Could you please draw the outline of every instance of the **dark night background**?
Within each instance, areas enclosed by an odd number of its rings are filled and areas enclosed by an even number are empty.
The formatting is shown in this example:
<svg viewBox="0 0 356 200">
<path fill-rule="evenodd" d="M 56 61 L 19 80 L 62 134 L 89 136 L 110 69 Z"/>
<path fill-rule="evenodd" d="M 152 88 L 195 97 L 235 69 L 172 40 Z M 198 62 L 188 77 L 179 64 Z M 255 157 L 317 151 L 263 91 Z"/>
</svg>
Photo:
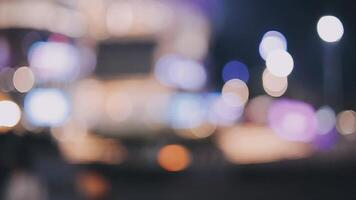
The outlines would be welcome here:
<svg viewBox="0 0 356 200">
<path fill-rule="evenodd" d="M 222 11 L 224 17 L 216 27 L 217 31 L 214 36 L 212 43 L 211 50 L 213 56 L 216 60 L 216 66 L 222 66 L 231 59 L 237 59 L 246 63 L 251 71 L 262 75 L 264 63 L 258 52 L 258 45 L 264 33 L 269 30 L 276 30 L 285 33 L 288 44 L 288 49 L 295 58 L 295 66 L 294 71 L 289 80 L 289 88 L 285 96 L 289 97 L 304 100 L 318 106 L 323 105 L 323 80 L 322 71 L 324 56 L 324 48 L 331 48 L 335 56 L 341 60 L 343 99 L 343 108 L 355 109 L 355 97 L 356 83 L 354 79 L 355 69 L 354 65 L 355 61 L 354 51 L 355 45 L 355 19 L 354 15 L 355 5 L 350 1 L 302 1 L 292 0 L 284 1 L 274 0 L 270 1 L 244 0 L 240 1 L 226 0 L 223 7 Z M 324 15 L 333 15 L 338 16 L 343 21 L 345 32 L 342 40 L 336 45 L 325 44 L 318 36 L 316 30 L 316 24 L 319 18 Z M 252 92 L 254 96 L 263 93 L 263 89 L 260 82 L 260 75 L 251 76 L 250 87 L 253 87 Z M 215 75 L 222 85 L 220 74 L 221 68 L 217 67 Z M 331 82 L 334 80 L 327 80 Z"/>
</svg>

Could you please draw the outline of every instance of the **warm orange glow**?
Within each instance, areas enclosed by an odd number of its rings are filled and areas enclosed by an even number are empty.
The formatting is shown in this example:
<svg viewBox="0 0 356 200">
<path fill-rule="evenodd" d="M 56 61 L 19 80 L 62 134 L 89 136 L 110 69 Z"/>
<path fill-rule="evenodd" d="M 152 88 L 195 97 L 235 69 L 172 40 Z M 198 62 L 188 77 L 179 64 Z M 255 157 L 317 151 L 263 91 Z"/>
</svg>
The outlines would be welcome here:
<svg viewBox="0 0 356 200">
<path fill-rule="evenodd" d="M 173 172 L 181 171 L 187 168 L 190 163 L 191 159 L 189 153 L 189 151 L 184 147 L 180 145 L 168 145 L 161 148 L 158 154 L 157 160 L 159 165 L 164 169 L 168 171 Z"/>
<path fill-rule="evenodd" d="M 79 190 L 83 195 L 89 199 L 98 199 L 104 197 L 108 192 L 110 186 L 109 185 L 108 181 L 103 177 L 100 175 L 94 172 L 83 172 L 85 173 L 80 173 L 78 177 L 77 178 L 77 186 Z"/>
<path fill-rule="evenodd" d="M 123 162 L 127 156 L 127 152 L 125 147 L 121 144 L 119 140 L 101 137 L 97 135 L 89 133 L 85 126 L 82 125 L 78 122 L 73 120 L 69 120 L 63 127 L 52 128 L 51 132 L 53 137 L 57 140 L 59 148 L 62 154 L 67 161 L 71 163 L 84 163 L 99 162 L 107 164 L 119 164 Z"/>
<path fill-rule="evenodd" d="M 218 138 L 218 145 L 227 160 L 233 163 L 242 164 L 271 162 L 286 159 L 295 159 L 307 156 L 310 152 L 310 148 L 307 144 L 300 142 L 293 142 L 284 140 L 278 137 L 269 127 L 252 124 L 242 125 L 236 126 L 221 133 Z"/>
</svg>

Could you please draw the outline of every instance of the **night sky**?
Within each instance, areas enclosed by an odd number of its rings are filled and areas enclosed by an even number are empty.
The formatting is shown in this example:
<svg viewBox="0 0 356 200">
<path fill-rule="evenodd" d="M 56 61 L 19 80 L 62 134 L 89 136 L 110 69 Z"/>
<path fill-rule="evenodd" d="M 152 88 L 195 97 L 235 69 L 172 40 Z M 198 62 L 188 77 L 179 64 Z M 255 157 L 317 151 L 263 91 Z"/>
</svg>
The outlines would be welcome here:
<svg viewBox="0 0 356 200">
<path fill-rule="evenodd" d="M 217 80 L 217 88 L 221 88 L 223 83 L 221 76 L 221 71 L 224 64 L 231 60 L 238 60 L 246 63 L 250 71 L 250 80 L 248 84 L 250 89 L 250 93 L 252 97 L 258 95 L 264 94 L 262 86 L 261 76 L 264 69 L 264 61 L 260 56 L 258 50 L 259 44 L 264 33 L 271 30 L 275 30 L 284 34 L 288 43 L 288 50 L 294 58 L 294 69 L 292 73 L 289 77 L 289 87 L 284 97 L 295 98 L 311 103 L 316 107 L 326 104 L 329 104 L 329 100 L 323 97 L 323 67 L 324 63 L 330 60 L 335 60 L 335 69 L 342 73 L 342 81 L 339 81 L 335 78 L 328 79 L 329 85 L 333 86 L 333 82 L 337 81 L 340 85 L 341 92 L 338 89 L 338 95 L 340 99 L 340 105 L 332 105 L 336 110 L 345 109 L 355 109 L 356 95 L 355 67 L 356 59 L 354 55 L 355 49 L 355 26 L 356 18 L 354 17 L 355 5 L 350 1 L 324 1 L 318 0 L 308 1 L 288 0 L 290 1 L 276 0 L 268 1 L 246 0 L 225 0 L 221 8 L 216 11 L 221 13 L 214 16 L 219 16 L 215 21 L 215 30 L 210 50 L 213 58 L 213 64 L 212 79 Z M 326 15 L 333 15 L 338 17 L 342 22 L 345 30 L 343 38 L 338 42 L 334 44 L 328 44 L 321 40 L 317 34 L 316 25 L 320 17 Z"/>
</svg>

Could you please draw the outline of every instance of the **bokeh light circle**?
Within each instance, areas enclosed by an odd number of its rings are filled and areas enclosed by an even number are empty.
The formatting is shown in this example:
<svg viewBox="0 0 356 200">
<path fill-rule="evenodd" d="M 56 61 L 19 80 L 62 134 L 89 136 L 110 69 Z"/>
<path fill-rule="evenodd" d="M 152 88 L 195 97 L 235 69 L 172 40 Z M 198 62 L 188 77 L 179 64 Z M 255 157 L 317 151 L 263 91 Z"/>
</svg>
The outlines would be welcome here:
<svg viewBox="0 0 356 200">
<path fill-rule="evenodd" d="M 29 92 L 27 91 L 31 90 L 34 85 L 35 81 L 35 78 L 33 73 L 31 69 L 27 67 L 19 67 L 15 72 L 13 76 L 13 84 L 16 90 L 22 93 Z"/>
<path fill-rule="evenodd" d="M 275 50 L 268 54 L 266 61 L 266 65 L 268 70 L 274 75 L 280 77 L 285 77 L 289 75 L 292 71 L 294 67 L 294 62 L 292 57 L 287 51 L 281 50 Z"/>
<path fill-rule="evenodd" d="M 335 128 L 336 118 L 335 111 L 334 113 L 333 109 L 328 106 L 323 106 L 317 110 L 316 115 L 318 122 L 318 134 L 319 134 L 323 135 L 328 133 L 333 129 Z"/>
<path fill-rule="evenodd" d="M 269 32 L 265 33 L 260 43 L 259 48 L 259 52 L 261 57 L 262 57 L 265 61 L 269 53 L 273 52 L 272 51 L 280 49 L 281 50 L 287 50 L 287 43 L 286 39 L 283 34 L 277 31 L 267 31 Z"/>
<path fill-rule="evenodd" d="M 327 42 L 334 42 L 339 41 L 342 37 L 344 33 L 344 30 L 342 22 L 336 17 L 334 16 L 324 16 L 320 18 L 317 24 L 317 31 L 321 39 Z"/>
<path fill-rule="evenodd" d="M 233 107 L 239 107 L 244 106 L 244 104 L 248 101 L 249 95 L 249 90 L 246 84 L 242 80 L 238 79 L 232 79 L 225 83 L 222 89 L 222 99 L 229 105 Z"/>
<path fill-rule="evenodd" d="M 347 110 L 340 112 L 337 116 L 337 129 L 340 134 L 347 135 L 352 134 L 356 132 L 356 115 L 355 111 L 351 110 Z"/>
<path fill-rule="evenodd" d="M 174 64 L 169 74 L 174 81 L 175 85 L 182 89 L 189 90 L 193 91 L 201 89 L 205 84 L 207 80 L 207 75 L 204 66 L 197 62 L 192 60 L 182 60 L 179 62 Z"/>
<path fill-rule="evenodd" d="M 171 172 L 176 172 L 181 171 L 187 168 L 191 161 L 191 159 L 189 151 L 184 146 L 176 144 L 170 144 L 172 145 L 167 145 L 161 148 L 158 153 L 157 158 L 158 163 L 163 169 L 168 171 Z"/>
<path fill-rule="evenodd" d="M 180 56 L 173 54 L 169 54 L 159 58 L 155 66 L 154 74 L 158 81 L 167 86 L 180 88 L 185 90 L 194 91 L 202 88 L 205 84 L 207 80 L 207 74 L 205 69 L 203 65 L 196 61 L 189 59 L 184 58 Z"/>
<path fill-rule="evenodd" d="M 2 100 L 4 101 L 0 101 L 0 127 L 12 127 L 16 125 L 19 121 L 21 117 L 21 111 L 18 105 L 12 101 L 6 100 Z"/>
<path fill-rule="evenodd" d="M 267 94 L 273 97 L 279 97 L 283 95 L 286 91 L 288 87 L 288 78 L 286 77 L 280 77 L 276 76 L 271 73 L 270 73 L 268 69 L 265 69 L 262 75 L 262 80 L 263 88 Z"/>
<path fill-rule="evenodd" d="M 317 131 L 317 119 L 315 115 L 314 109 L 310 105 L 300 101 L 292 100 L 282 99 L 280 100 L 276 100 L 271 106 L 268 113 L 268 123 L 270 127 L 274 130 L 276 134 L 287 140 L 308 142 L 312 140 L 315 136 Z"/>
<path fill-rule="evenodd" d="M 216 124 L 222 126 L 230 126 L 232 125 L 239 120 L 242 116 L 244 111 L 244 107 L 243 106 L 239 107 L 230 106 L 224 101 L 222 97 L 219 97 L 212 103 L 209 114 L 209 119 L 211 123 Z"/>
<path fill-rule="evenodd" d="M 44 82 L 51 81 L 68 81 L 73 80 L 78 77 L 80 66 L 79 53 L 78 49 L 74 46 L 70 44 L 58 42 L 37 42 L 32 45 L 28 54 L 29 63 L 34 72 L 37 79 Z"/>
<path fill-rule="evenodd" d="M 222 76 L 225 83 L 226 82 L 232 79 L 239 79 L 247 83 L 249 79 L 249 72 L 247 66 L 243 63 L 239 61 L 229 61 L 224 67 L 222 72 Z"/>
<path fill-rule="evenodd" d="M 69 116 L 70 112 L 70 105 L 69 100 L 65 93 L 60 90 L 56 89 L 35 89 L 28 93 L 25 98 L 24 108 L 28 119 L 33 125 L 40 126 L 58 126 L 64 123 Z"/>
</svg>

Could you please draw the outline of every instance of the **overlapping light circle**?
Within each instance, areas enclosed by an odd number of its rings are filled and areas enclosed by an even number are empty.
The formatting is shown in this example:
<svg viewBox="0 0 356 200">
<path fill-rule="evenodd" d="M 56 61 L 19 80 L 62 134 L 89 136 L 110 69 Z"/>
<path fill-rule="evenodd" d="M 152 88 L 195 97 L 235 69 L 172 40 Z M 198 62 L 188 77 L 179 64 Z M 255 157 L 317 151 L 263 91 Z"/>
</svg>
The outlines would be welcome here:
<svg viewBox="0 0 356 200">
<path fill-rule="evenodd" d="M 294 62 L 292 57 L 287 51 L 283 50 L 275 50 L 268 54 L 266 61 L 266 66 L 269 71 L 274 75 L 280 77 L 285 77 L 289 75 L 292 71 L 294 67 Z"/>
<path fill-rule="evenodd" d="M 277 134 L 283 138 L 293 141 L 300 141 L 309 142 L 315 137 L 317 129 L 317 119 L 314 110 L 310 105 L 300 101 L 283 99 L 274 102 L 269 109 L 268 118 L 269 125 L 275 132 Z"/>
<path fill-rule="evenodd" d="M 177 55 L 172 54 L 170 55 L 166 55 L 161 57 L 157 62 L 155 66 L 155 77 L 163 84 L 172 87 L 177 87 L 186 90 L 194 91 L 202 88 L 205 84 L 207 80 L 207 76 L 205 68 L 200 63 L 190 59 L 187 59 Z"/>
<path fill-rule="evenodd" d="M 211 123 L 224 126 L 229 126 L 233 124 L 241 118 L 244 111 L 244 107 L 234 107 L 229 105 L 224 101 L 222 97 L 219 97 L 213 102 L 210 109 L 209 118 Z"/>
<path fill-rule="evenodd" d="M 279 97 L 283 95 L 286 91 L 288 87 L 288 78 L 286 77 L 280 77 L 276 76 L 271 73 L 270 73 L 268 69 L 265 69 L 263 73 L 262 78 L 263 87 L 266 93 L 271 96 L 274 97 Z"/>
<path fill-rule="evenodd" d="M 243 107 L 248 100 L 249 96 L 249 91 L 247 85 L 242 80 L 238 79 L 232 79 L 225 83 L 222 89 L 222 98 L 229 106 L 236 107 Z"/>
<path fill-rule="evenodd" d="M 267 59 L 268 54 L 275 50 L 282 50 L 286 51 L 287 49 L 287 43 L 286 39 L 283 34 L 277 31 L 267 31 L 269 32 L 265 33 L 260 43 L 259 48 L 259 52 L 261 57 L 265 60 Z"/>
</svg>

